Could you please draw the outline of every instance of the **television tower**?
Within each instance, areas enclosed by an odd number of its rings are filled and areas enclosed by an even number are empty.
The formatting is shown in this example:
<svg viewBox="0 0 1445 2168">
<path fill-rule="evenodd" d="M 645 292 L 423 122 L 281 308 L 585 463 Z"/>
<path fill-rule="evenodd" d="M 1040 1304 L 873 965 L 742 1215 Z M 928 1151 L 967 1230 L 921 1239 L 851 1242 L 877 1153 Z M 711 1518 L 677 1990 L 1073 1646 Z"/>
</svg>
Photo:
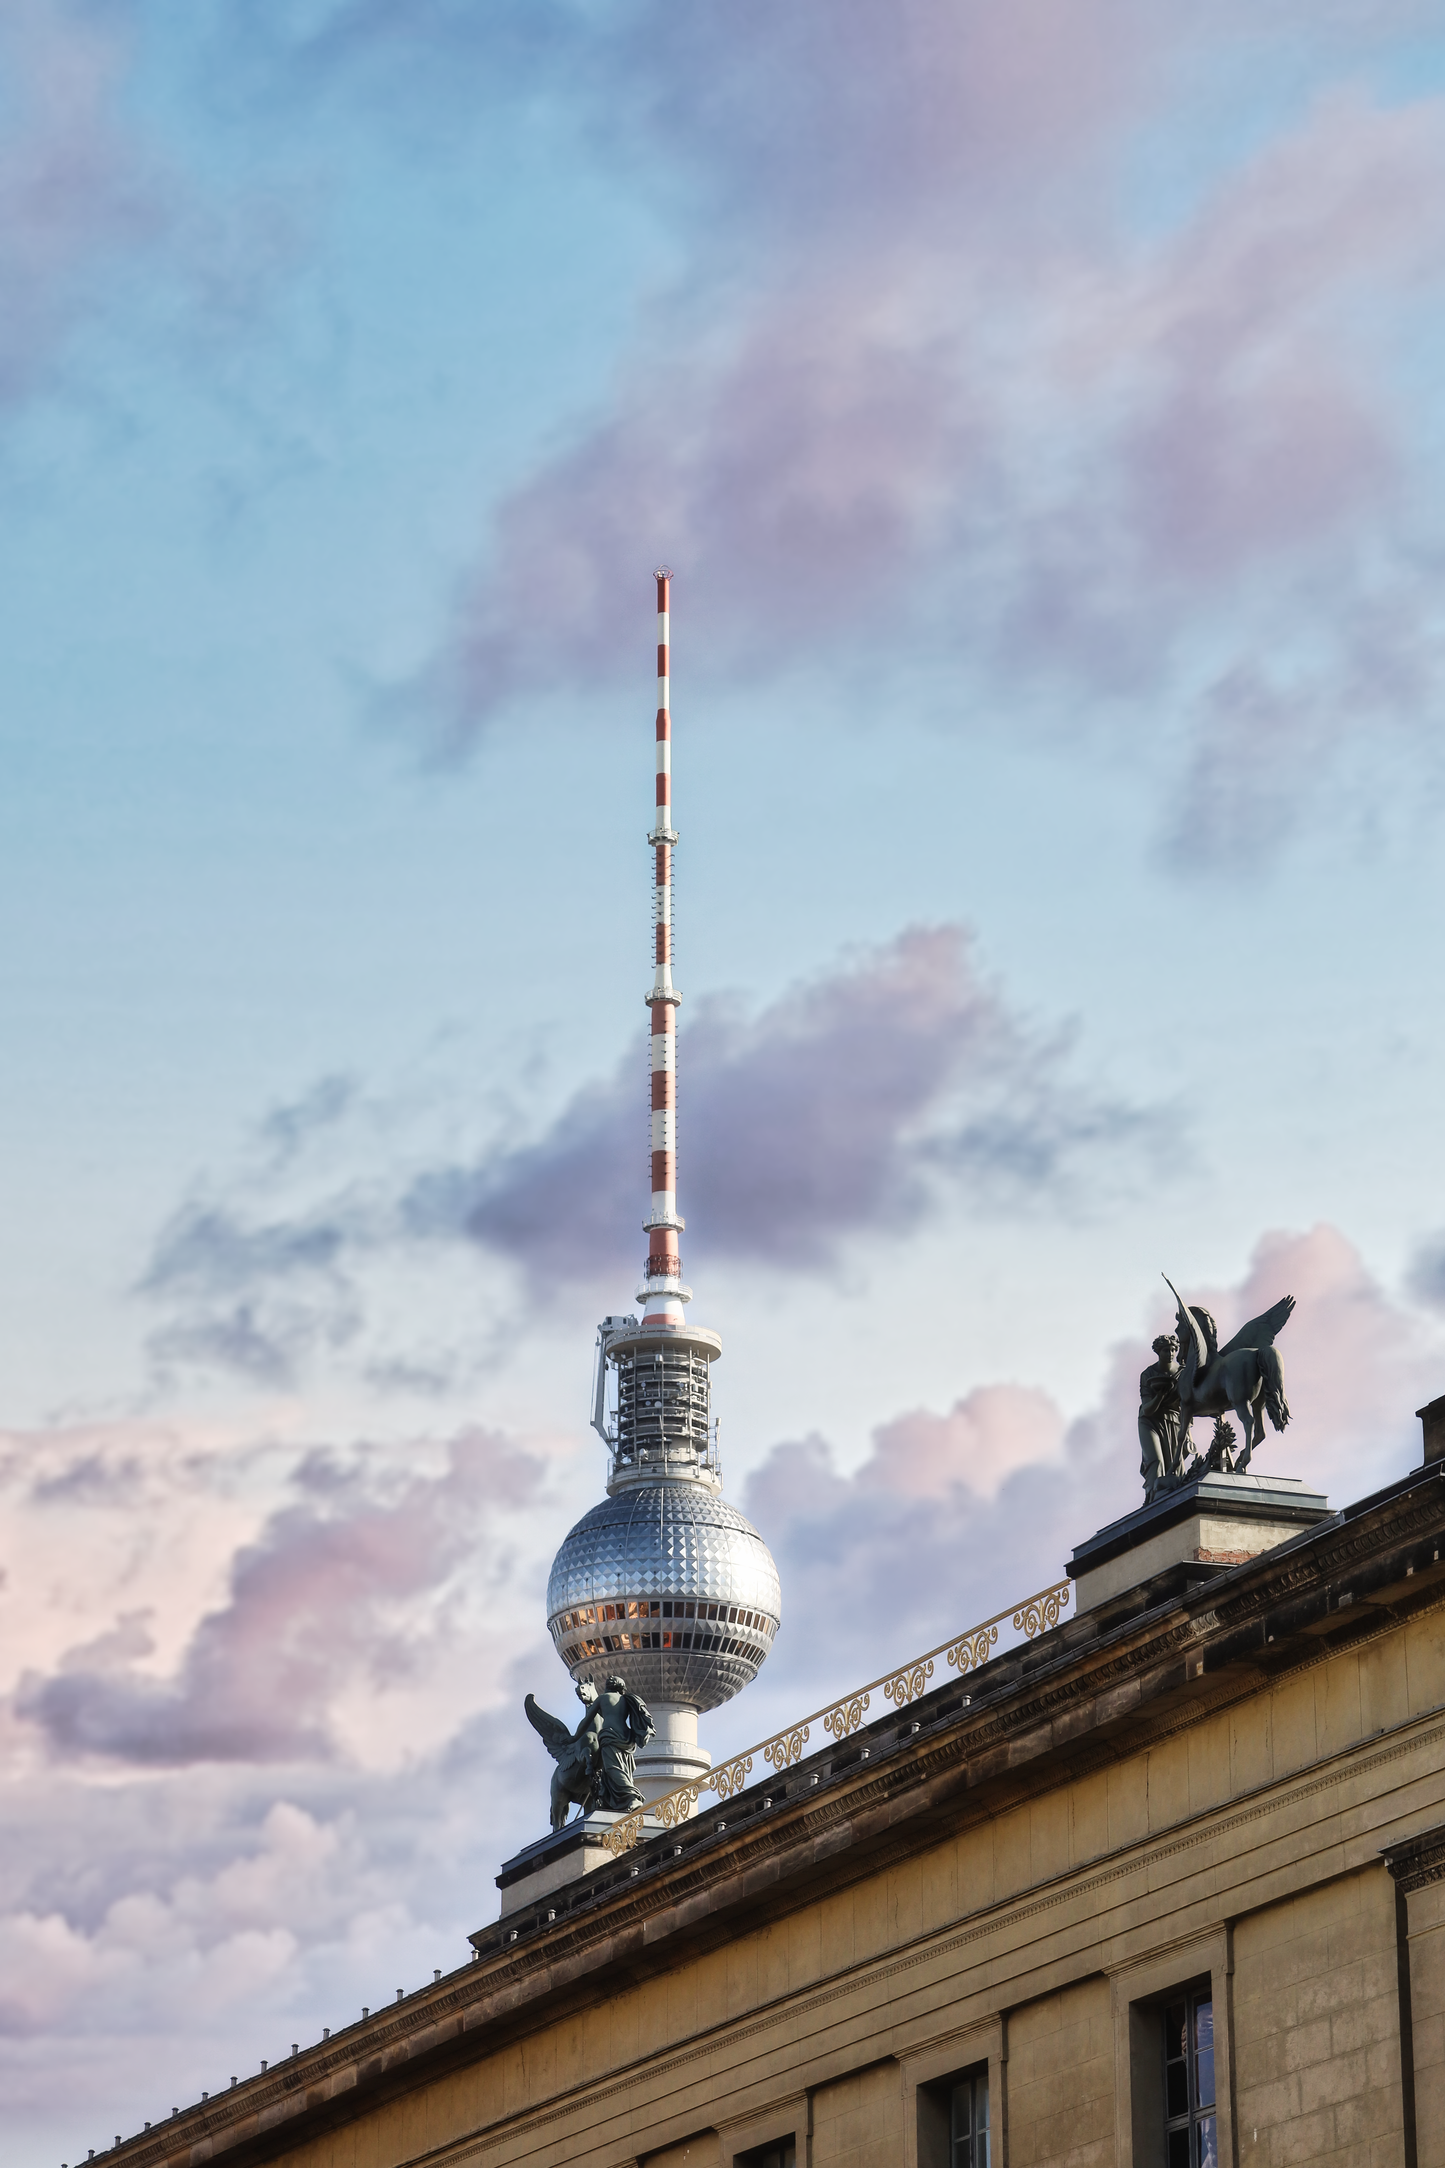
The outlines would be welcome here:
<svg viewBox="0 0 1445 2168">
<path fill-rule="evenodd" d="M 653 821 L 647 836 L 653 871 L 653 980 L 645 998 L 650 1014 L 650 1209 L 644 1224 L 649 1246 L 636 1299 L 642 1315 L 609 1315 L 599 1326 L 592 1422 L 609 1448 L 608 1496 L 574 1527 L 557 1553 L 548 1583 L 548 1622 L 554 1645 L 575 1680 L 601 1685 L 615 1671 L 650 1705 L 657 1736 L 637 1758 L 638 1785 L 647 1800 L 706 1773 L 711 1757 L 697 1742 L 697 1715 L 722 1704 L 755 1679 L 781 1623 L 780 1584 L 768 1547 L 744 1516 L 723 1499 L 716 1424 L 711 1413 L 711 1368 L 722 1352 L 720 1335 L 685 1318 L 692 1291 L 682 1279 L 677 1171 L 677 989 L 674 983 L 673 864 L 679 836 L 673 826 L 670 649 L 671 573 L 659 570 L 657 583 L 657 693 Z"/>
</svg>

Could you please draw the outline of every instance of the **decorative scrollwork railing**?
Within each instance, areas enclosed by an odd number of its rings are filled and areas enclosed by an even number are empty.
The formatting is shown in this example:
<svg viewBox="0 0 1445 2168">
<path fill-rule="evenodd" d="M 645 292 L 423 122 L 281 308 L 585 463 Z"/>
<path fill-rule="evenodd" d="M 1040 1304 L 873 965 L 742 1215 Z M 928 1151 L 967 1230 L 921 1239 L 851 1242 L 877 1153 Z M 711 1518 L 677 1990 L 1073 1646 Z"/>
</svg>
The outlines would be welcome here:
<svg viewBox="0 0 1445 2168">
<path fill-rule="evenodd" d="M 705 1776 L 672 1791 L 648 1807 L 623 1816 L 604 1833 L 603 1843 L 617 1857 L 640 1841 L 649 1814 L 666 1829 L 674 1829 L 689 1818 L 703 1791 L 714 1792 L 724 1801 L 744 1789 L 758 1756 L 780 1775 L 799 1760 L 816 1724 L 840 1744 L 859 1728 L 877 1690 L 900 1711 L 926 1691 L 938 1658 L 963 1675 L 987 1661 L 997 1646 L 1000 1627 L 1006 1621 L 1029 1642 L 1057 1625 L 1070 1600 L 1070 1584 L 1066 1579 L 991 1617 L 897 1670 L 883 1676 L 741 1754 L 729 1758 Z"/>
<path fill-rule="evenodd" d="M 1055 1588 L 1027 1600 L 1014 1615 L 1013 1626 L 1031 1640 L 1040 1632 L 1049 1630 L 1057 1624 L 1060 1613 L 1067 1603 L 1069 1591 L 1067 1581 L 1061 1588 Z"/>
</svg>

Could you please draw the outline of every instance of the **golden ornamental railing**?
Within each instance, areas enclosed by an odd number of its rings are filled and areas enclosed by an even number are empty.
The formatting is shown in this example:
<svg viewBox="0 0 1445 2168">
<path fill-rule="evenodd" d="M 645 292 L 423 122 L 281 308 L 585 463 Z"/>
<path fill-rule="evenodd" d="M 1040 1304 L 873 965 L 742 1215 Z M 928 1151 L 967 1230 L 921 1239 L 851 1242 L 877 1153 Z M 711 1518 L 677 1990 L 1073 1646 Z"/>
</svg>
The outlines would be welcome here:
<svg viewBox="0 0 1445 2168">
<path fill-rule="evenodd" d="M 689 1818 L 702 1792 L 715 1792 L 724 1800 L 743 1790 L 759 1757 L 780 1775 L 800 1759 L 815 1724 L 840 1743 L 859 1728 L 876 1692 L 901 1710 L 927 1690 L 937 1657 L 962 1674 L 978 1667 L 993 1654 L 1003 1622 L 1011 1617 L 1013 1629 L 1030 1641 L 1056 1625 L 1070 1598 L 1070 1583 L 1065 1579 L 959 1634 L 897 1670 L 884 1675 L 726 1761 L 704 1776 L 621 1818 L 604 1833 L 603 1843 L 617 1857 L 639 1842 L 648 1817 L 670 1829 Z"/>
</svg>

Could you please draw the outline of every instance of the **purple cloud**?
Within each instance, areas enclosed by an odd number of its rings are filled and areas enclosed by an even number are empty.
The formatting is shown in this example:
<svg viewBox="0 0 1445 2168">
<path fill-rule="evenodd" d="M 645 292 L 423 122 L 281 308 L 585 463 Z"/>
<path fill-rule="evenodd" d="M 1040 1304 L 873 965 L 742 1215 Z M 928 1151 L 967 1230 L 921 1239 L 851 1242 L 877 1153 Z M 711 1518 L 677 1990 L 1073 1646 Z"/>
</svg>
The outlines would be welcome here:
<svg viewBox="0 0 1445 2168">
<path fill-rule="evenodd" d="M 928 1216 L 947 1180 L 960 1180 L 985 1201 L 1063 1194 L 1113 1152 L 1127 1157 L 1149 1149 L 1155 1117 L 1121 1102 L 1094 1096 L 1068 1078 L 1065 1050 L 1018 1017 L 977 967 L 969 935 L 957 926 L 913 929 L 787 995 L 754 1018 L 723 1002 L 710 1005 L 680 1036 L 680 1188 L 697 1242 L 709 1252 L 801 1270 L 830 1269 L 855 1236 L 902 1234 Z M 646 1184 L 645 1131 L 639 1113 L 642 1053 L 607 1082 L 578 1096 L 536 1145 L 422 1182 L 408 1203 L 415 1224 L 450 1226 L 537 1269 L 573 1277 L 610 1265 Z"/>
<path fill-rule="evenodd" d="M 682 1199 L 697 1250 L 800 1273 L 834 1269 L 852 1241 L 905 1234 L 960 1193 L 981 1208 L 1069 1210 L 1157 1157 L 1164 1130 L 1161 1115 L 1085 1085 L 1071 1074 L 1068 1033 L 1046 1033 L 1016 1013 L 980 969 L 965 929 L 912 928 L 884 947 L 860 952 L 756 1014 L 729 1000 L 707 1002 L 680 1034 Z M 586 1085 L 531 1145 L 427 1162 L 390 1191 L 347 1185 L 294 1212 L 267 1208 L 267 1181 L 251 1172 L 232 1201 L 224 1192 L 188 1204 L 161 1234 L 140 1290 L 172 1313 L 150 1343 L 157 1362 L 221 1365 L 267 1385 L 290 1382 L 311 1353 L 365 1344 L 364 1272 L 371 1259 L 443 1243 L 468 1242 L 549 1279 L 585 1283 L 626 1274 L 641 1261 L 640 1222 L 648 1184 L 645 1044 L 639 1043 L 609 1076 Z"/>
<path fill-rule="evenodd" d="M 1418 1246 L 1411 1261 L 1407 1284 L 1415 1298 L 1432 1309 L 1445 1310 L 1445 1235 L 1435 1235 Z"/>
<path fill-rule="evenodd" d="M 128 58 L 119 25 L 59 0 L 15 0 L 0 16 L 0 69 L 7 95 L 0 121 L 0 285 L 6 301 L 0 317 L 0 402 L 13 403 L 34 392 L 59 343 L 108 261 L 153 236 L 160 219 L 158 197 L 143 157 L 120 123 L 119 85 Z"/>
<path fill-rule="evenodd" d="M 1398 510 L 1403 459 L 1399 403 L 1372 363 L 1366 312 L 1409 307 L 1418 278 L 1445 253 L 1445 116 L 1437 107 L 1389 112 L 1344 99 L 1325 106 L 1159 244 L 1052 244 L 1032 271 L 981 254 L 964 204 L 947 244 L 852 250 L 781 278 L 702 350 L 651 349 L 619 387 L 613 412 L 535 473 L 497 512 L 493 560 L 467 593 L 430 683 L 460 740 L 519 694 L 617 669 L 635 567 L 666 555 L 687 581 L 690 639 L 721 668 L 765 668 L 880 620 L 917 631 L 943 610 L 971 644 L 987 643 L 994 670 L 1024 681 L 1048 667 L 1110 687 L 1141 673 L 1159 683 L 1185 636 L 1224 635 L 1217 613 L 1248 603 L 1247 582 L 1316 577 L 1333 538 Z M 541 576 L 549 588 L 549 642 L 531 638 L 529 600 Z M 1348 564 L 1331 570 L 1353 592 L 1358 572 Z"/>
<path fill-rule="evenodd" d="M 735 678 L 848 654 L 873 635 L 947 659 L 968 694 L 1021 715 L 1069 696 L 1172 743 L 1195 862 L 1241 863 L 1255 846 L 1218 809 L 1218 721 L 1287 748 L 1243 823 L 1276 838 L 1332 784 L 1350 742 L 1387 724 L 1422 758 L 1442 691 L 1427 563 L 1436 547 L 1429 414 L 1385 358 L 1429 337 L 1445 241 L 1445 106 L 1331 92 L 1147 233 L 1120 216 L 1120 164 L 1180 98 L 1181 40 L 1140 9 L 1025 7 L 986 23 L 979 11 L 824 9 L 748 10 L 754 32 L 644 5 L 588 47 L 632 157 L 685 177 L 678 216 L 693 247 L 685 300 L 646 323 L 605 404 L 489 514 L 490 545 L 459 589 L 447 637 L 397 709 L 443 750 L 462 751 L 516 701 L 631 674 L 641 665 L 635 582 L 658 559 L 677 567 L 693 669 Z M 1406 671 L 1374 635 L 1383 616 L 1405 631 Z M 548 593 L 549 639 L 532 635 L 539 583 Z M 558 95 L 582 95 L 565 60 Z"/>
<path fill-rule="evenodd" d="M 1006 10 L 850 0 L 744 1 L 724 14 L 636 0 L 602 12 L 555 0 L 472 9 L 451 0 L 338 0 L 303 14 L 267 5 L 226 10 L 226 80 L 267 101 L 350 94 L 419 141 L 475 124 L 492 102 L 526 99 L 670 219 L 686 262 L 674 292 L 653 298 L 611 389 L 498 505 L 430 663 L 389 704 L 434 750 L 463 752 L 516 702 L 629 678 L 644 664 L 636 583 L 662 557 L 677 567 L 687 629 L 678 667 L 733 678 L 818 662 L 836 669 L 885 628 L 897 654 L 944 661 L 958 685 L 957 711 L 1082 714 L 1173 752 L 1162 831 L 1171 864 L 1242 866 L 1340 784 L 1351 746 L 1390 728 L 1414 765 L 1429 757 L 1444 679 L 1435 631 L 1436 431 L 1414 351 L 1430 351 L 1445 238 L 1445 105 L 1367 87 L 1389 40 L 1366 11 L 1279 11 L 1264 34 L 1244 9 L 1173 15 L 1133 0 L 1026 0 Z M 1229 71 L 1279 88 L 1283 113 L 1264 141 L 1218 128 Z M 1267 770 L 1239 810 L 1219 749 L 1223 739 Z M 547 592 L 548 640 L 533 635 L 538 589 Z"/>
</svg>

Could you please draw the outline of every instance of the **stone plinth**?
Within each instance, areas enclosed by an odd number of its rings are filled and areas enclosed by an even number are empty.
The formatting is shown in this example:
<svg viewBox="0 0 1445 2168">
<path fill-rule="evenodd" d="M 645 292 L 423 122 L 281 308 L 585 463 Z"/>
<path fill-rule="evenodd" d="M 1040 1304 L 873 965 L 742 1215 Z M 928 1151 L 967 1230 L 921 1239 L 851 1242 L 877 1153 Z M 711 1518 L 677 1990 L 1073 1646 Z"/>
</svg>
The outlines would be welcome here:
<svg viewBox="0 0 1445 2168">
<path fill-rule="evenodd" d="M 1193 1565 L 1207 1573 L 1210 1569 L 1244 1563 L 1329 1516 L 1328 1500 L 1296 1478 L 1210 1473 L 1160 1497 L 1102 1529 L 1076 1548 L 1066 1570 L 1075 1584 L 1078 1615 L 1178 1564 Z"/>
<path fill-rule="evenodd" d="M 606 1848 L 605 1834 L 621 1817 L 614 1813 L 600 1811 L 571 1820 L 564 1828 L 535 1841 L 505 1863 L 495 1880 L 501 1895 L 499 1916 L 504 1919 L 512 1912 L 535 1906 L 544 1898 L 612 1860 L 613 1856 Z M 644 1819 L 643 1830 L 649 1836 L 660 1826 L 649 1816 Z"/>
</svg>

